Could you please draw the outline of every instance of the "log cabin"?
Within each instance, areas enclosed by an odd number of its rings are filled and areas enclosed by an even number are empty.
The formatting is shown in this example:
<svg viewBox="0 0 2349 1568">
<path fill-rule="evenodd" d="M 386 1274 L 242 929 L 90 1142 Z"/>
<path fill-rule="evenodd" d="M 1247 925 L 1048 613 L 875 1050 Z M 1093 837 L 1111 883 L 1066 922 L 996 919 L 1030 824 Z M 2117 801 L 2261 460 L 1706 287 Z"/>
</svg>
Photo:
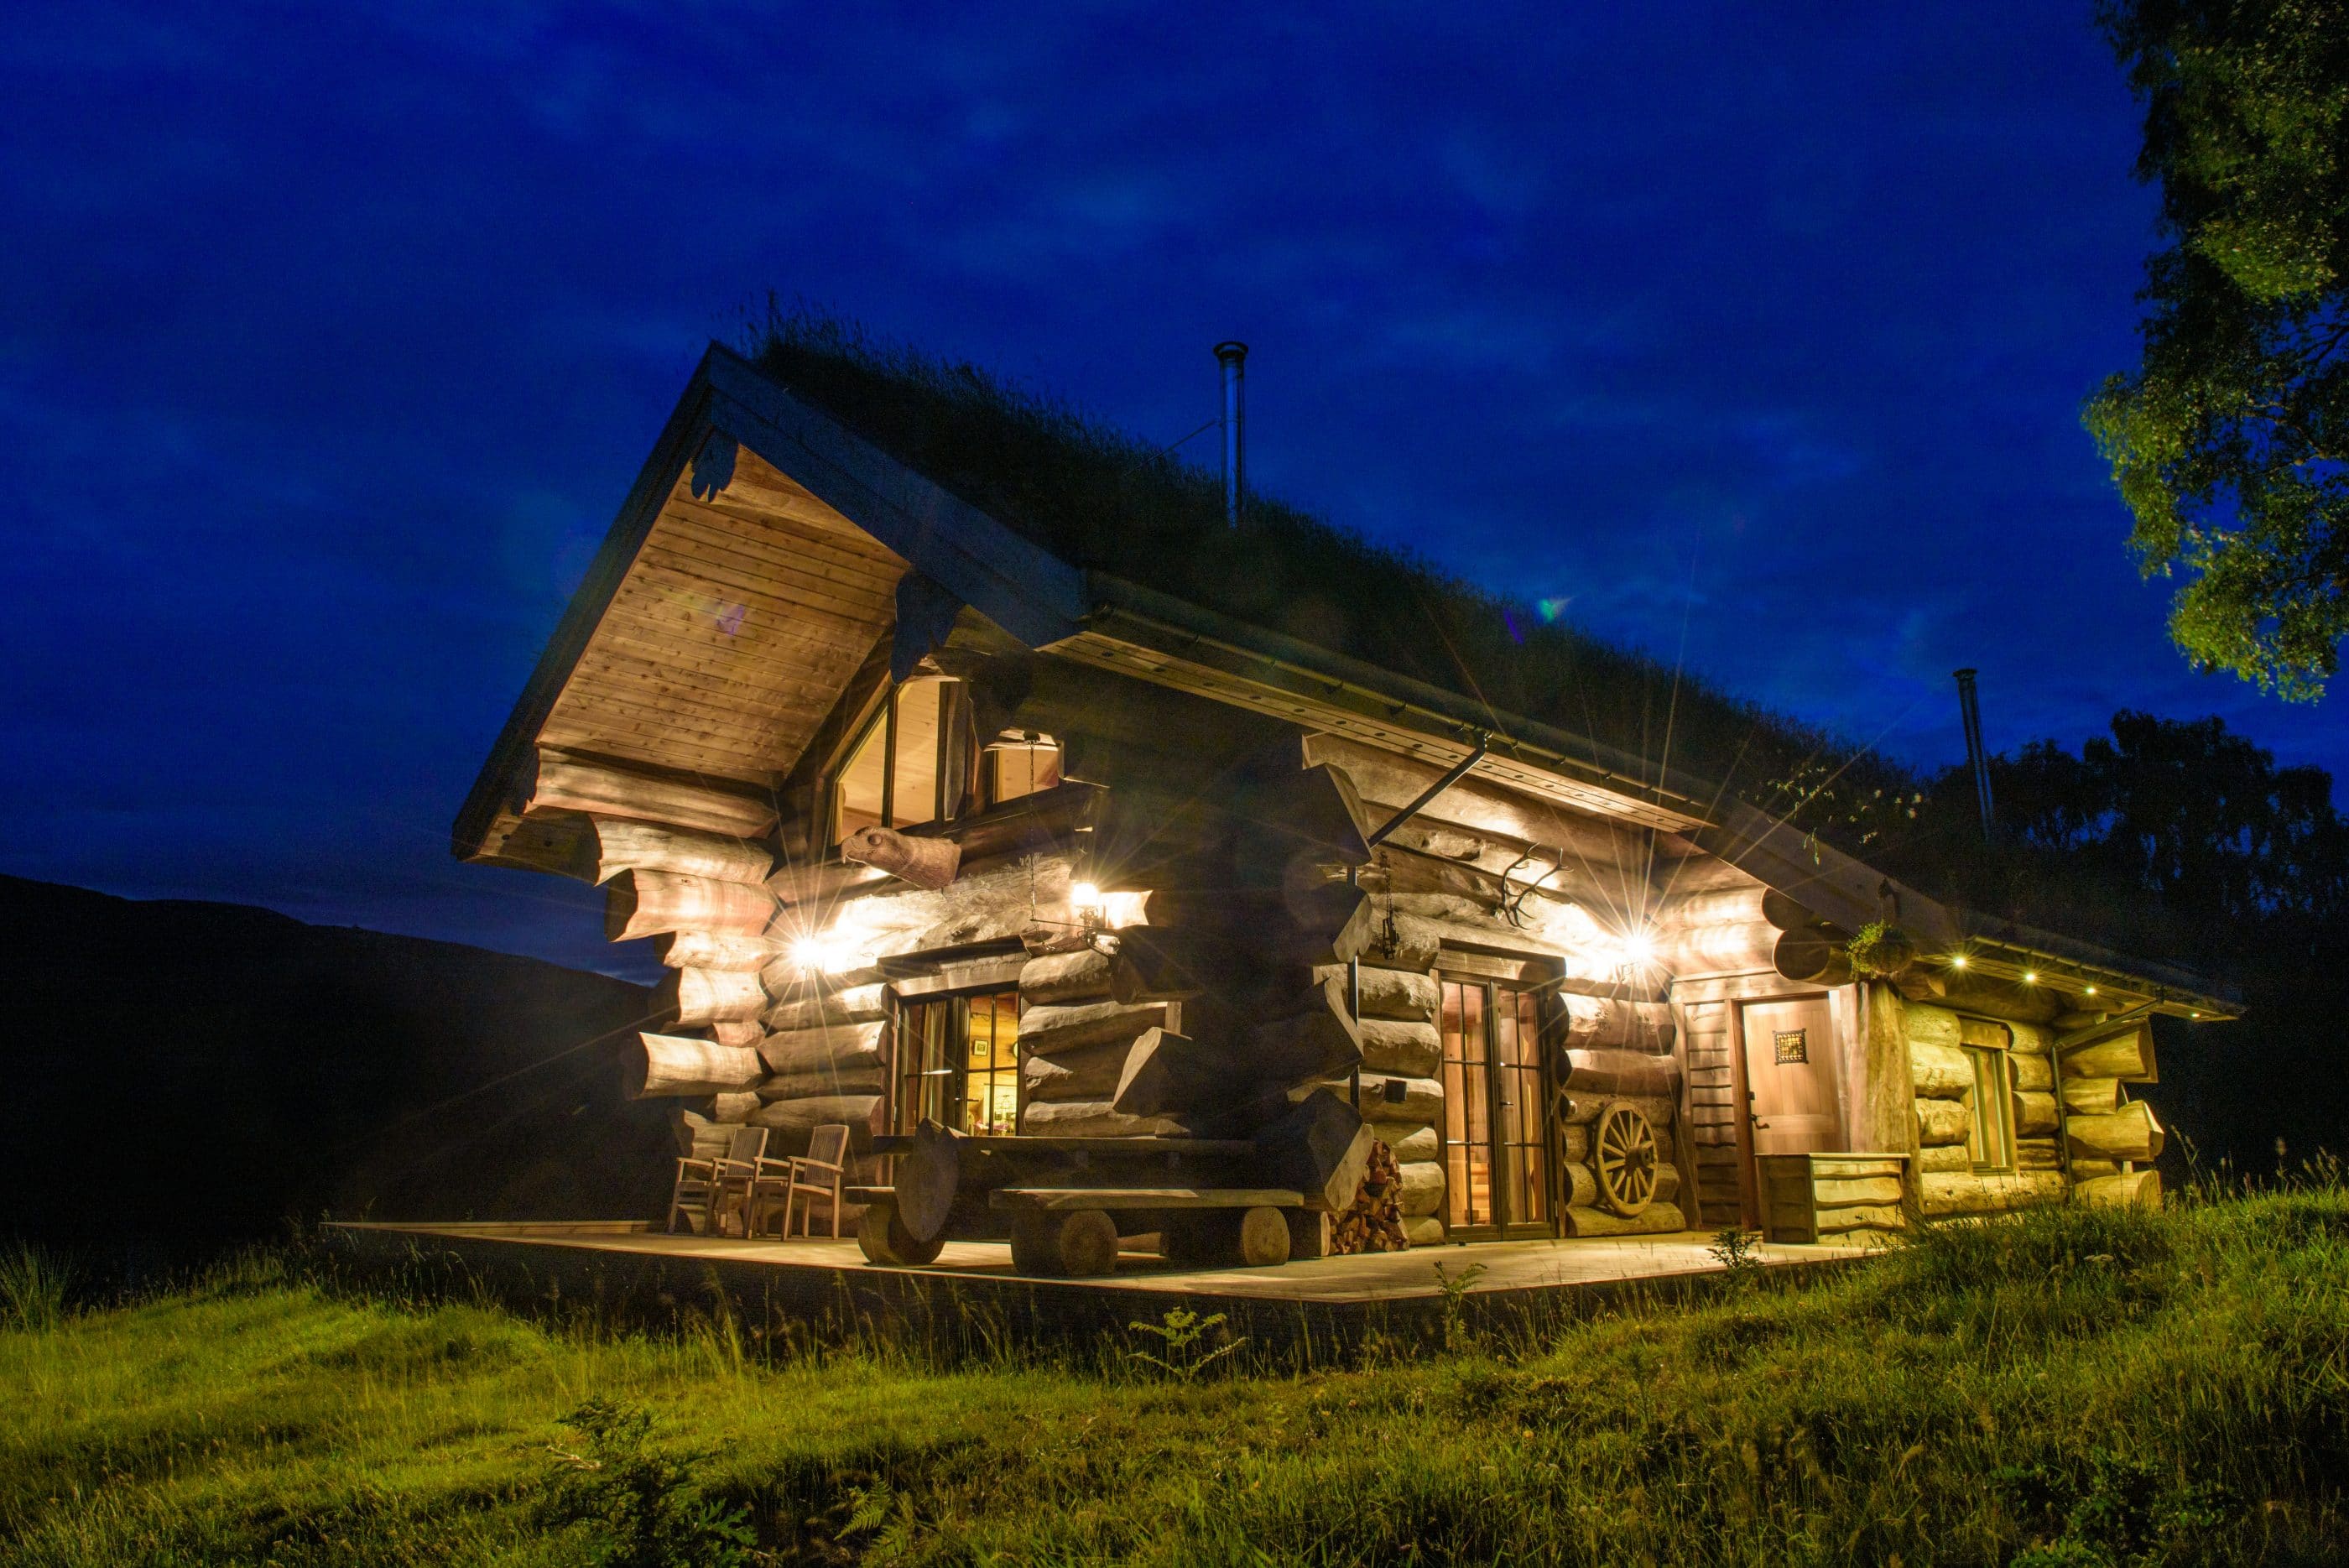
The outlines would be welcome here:
<svg viewBox="0 0 2349 1568">
<path fill-rule="evenodd" d="M 1568 722 L 1593 700 L 1410 658 L 1411 627 L 1350 638 L 1396 562 L 1291 514 L 1216 516 L 1170 533 L 1114 514 L 1128 480 L 1061 419 L 874 364 L 709 349 L 458 815 L 456 855 L 600 884 L 612 940 L 650 940 L 666 970 L 636 1065 L 636 1093 L 672 1099 L 681 1149 L 706 1149 L 746 1124 L 791 1148 L 827 1123 L 852 1127 L 867 1256 L 919 1262 L 947 1236 L 1009 1235 L 1024 1266 L 1085 1272 L 1137 1230 L 1178 1253 L 1278 1257 L 1525 1237 L 1613 1237 L 1751 1225 L 1775 1240 L 1856 1241 L 1925 1220 L 2056 1201 L 2158 1203 L 2163 1129 L 2132 1087 L 2155 1081 L 2152 1015 L 2227 1018 L 2233 1002 L 2195 977 L 1949 905 L 1722 788 Z M 1311 594 L 1267 575 L 1287 550 L 1315 560 Z M 1088 493 L 1055 494 L 1071 448 L 1099 470 Z"/>
</svg>

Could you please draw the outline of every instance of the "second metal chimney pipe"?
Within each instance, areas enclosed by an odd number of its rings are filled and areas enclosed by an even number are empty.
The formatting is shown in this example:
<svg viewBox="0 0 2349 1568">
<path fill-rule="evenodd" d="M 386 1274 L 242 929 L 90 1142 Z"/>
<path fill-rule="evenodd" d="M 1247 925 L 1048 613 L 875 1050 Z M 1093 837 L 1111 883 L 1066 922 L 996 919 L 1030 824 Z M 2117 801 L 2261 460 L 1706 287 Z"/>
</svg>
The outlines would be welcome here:
<svg viewBox="0 0 2349 1568">
<path fill-rule="evenodd" d="M 1244 364 L 1248 349 L 1244 342 L 1227 341 L 1216 345 L 1215 353 L 1221 366 L 1224 395 L 1223 429 L 1225 450 L 1225 496 L 1227 525 L 1237 527 L 1243 517 L 1245 496 L 1244 441 Z"/>
</svg>

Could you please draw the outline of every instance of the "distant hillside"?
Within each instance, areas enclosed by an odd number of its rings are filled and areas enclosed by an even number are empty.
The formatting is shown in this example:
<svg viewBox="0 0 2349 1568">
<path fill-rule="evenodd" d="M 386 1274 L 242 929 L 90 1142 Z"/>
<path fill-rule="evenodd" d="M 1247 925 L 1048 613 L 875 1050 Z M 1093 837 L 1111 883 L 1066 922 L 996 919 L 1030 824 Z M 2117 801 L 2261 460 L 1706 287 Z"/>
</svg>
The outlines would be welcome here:
<svg viewBox="0 0 2349 1568">
<path fill-rule="evenodd" d="M 279 1231 L 285 1217 L 464 1218 L 652 1216 L 665 1200 L 671 1147 L 663 1106 L 620 1097 L 619 1049 L 645 1009 L 645 989 L 620 981 L 450 943 L 309 925 L 258 908 L 187 901 L 134 901 L 68 887 L 0 876 L 0 984 L 7 1023 L 0 1031 L 0 1230 L 140 1255 L 174 1255 Z"/>
</svg>

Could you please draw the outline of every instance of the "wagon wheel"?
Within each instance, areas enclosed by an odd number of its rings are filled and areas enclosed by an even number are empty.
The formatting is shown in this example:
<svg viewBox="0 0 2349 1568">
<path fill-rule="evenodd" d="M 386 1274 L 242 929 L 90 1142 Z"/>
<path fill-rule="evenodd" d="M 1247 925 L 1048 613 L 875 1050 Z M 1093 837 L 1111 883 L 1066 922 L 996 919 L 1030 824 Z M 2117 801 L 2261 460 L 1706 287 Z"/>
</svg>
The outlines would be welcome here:
<svg viewBox="0 0 2349 1568">
<path fill-rule="evenodd" d="M 1593 1130 L 1591 1163 L 1602 1204 L 1626 1220 L 1642 1213 L 1653 1199 L 1657 1185 L 1658 1148 L 1653 1128 L 1641 1110 L 1625 1101 L 1609 1103 L 1599 1116 Z"/>
</svg>

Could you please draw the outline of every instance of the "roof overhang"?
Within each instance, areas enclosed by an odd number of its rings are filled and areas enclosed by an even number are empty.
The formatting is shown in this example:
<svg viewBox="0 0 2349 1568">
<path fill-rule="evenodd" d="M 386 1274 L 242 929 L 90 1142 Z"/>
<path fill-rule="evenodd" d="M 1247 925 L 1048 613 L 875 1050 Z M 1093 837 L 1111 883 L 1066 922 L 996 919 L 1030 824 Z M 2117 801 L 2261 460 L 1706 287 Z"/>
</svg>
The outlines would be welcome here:
<svg viewBox="0 0 2349 1568">
<path fill-rule="evenodd" d="M 712 344 L 692 377 L 492 750 L 453 826 L 452 848 L 460 857 L 554 868 L 567 861 L 567 846 L 533 823 L 566 815 L 532 803 L 542 758 L 552 754 L 755 801 L 788 773 L 859 668 L 914 605 L 927 618 L 966 604 L 1031 647 L 1072 636 L 1085 606 L 1081 574 L 803 403 L 732 351 Z"/>
</svg>

